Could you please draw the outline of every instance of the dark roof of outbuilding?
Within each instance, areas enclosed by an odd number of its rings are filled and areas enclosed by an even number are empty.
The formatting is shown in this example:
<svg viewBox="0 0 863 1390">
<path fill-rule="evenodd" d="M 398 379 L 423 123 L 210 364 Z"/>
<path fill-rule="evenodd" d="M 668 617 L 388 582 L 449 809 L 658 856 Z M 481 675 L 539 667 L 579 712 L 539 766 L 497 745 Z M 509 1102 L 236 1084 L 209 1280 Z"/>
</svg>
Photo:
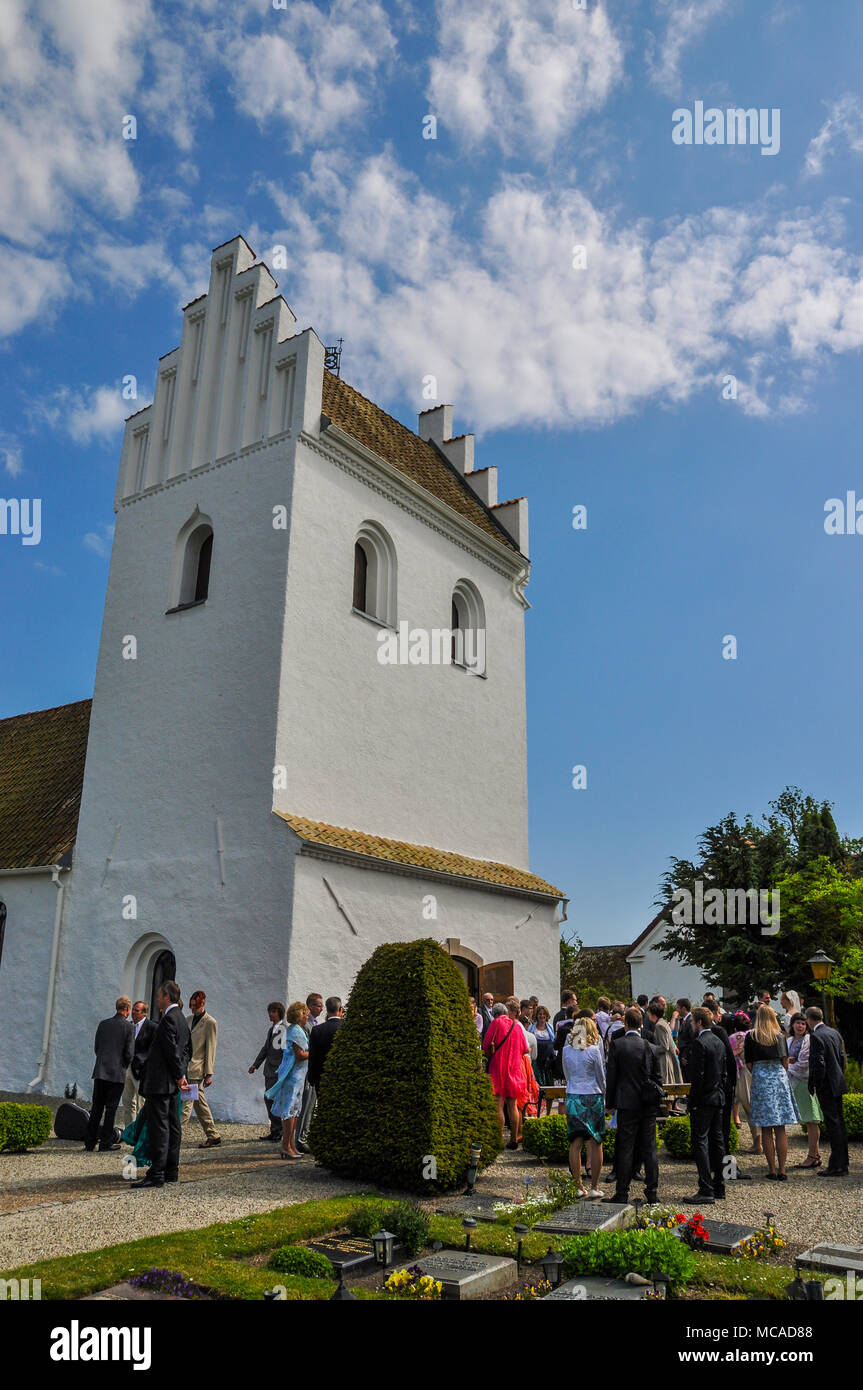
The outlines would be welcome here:
<svg viewBox="0 0 863 1390">
<path fill-rule="evenodd" d="M 0 720 L 0 869 L 32 868 L 56 863 L 71 851 L 76 838 L 92 701 L 87 700 Z"/>
</svg>

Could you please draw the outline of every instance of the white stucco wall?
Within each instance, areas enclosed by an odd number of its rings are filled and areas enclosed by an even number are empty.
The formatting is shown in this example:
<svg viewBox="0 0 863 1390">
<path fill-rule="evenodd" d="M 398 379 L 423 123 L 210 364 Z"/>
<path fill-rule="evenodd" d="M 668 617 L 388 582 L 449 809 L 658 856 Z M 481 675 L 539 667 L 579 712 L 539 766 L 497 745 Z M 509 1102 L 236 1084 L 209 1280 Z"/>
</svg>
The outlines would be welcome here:
<svg viewBox="0 0 863 1390">
<path fill-rule="evenodd" d="M 556 1010 L 559 996 L 559 934 L 555 907 L 535 900 L 409 875 L 358 867 L 312 855 L 301 855 L 296 861 L 293 929 L 288 975 L 288 991 L 291 999 L 304 999 L 310 991 L 347 998 L 357 972 L 379 944 L 430 937 L 442 942 L 451 937 L 483 958 L 484 963 L 513 960 L 515 992 L 520 996 L 533 993 Z M 325 877 L 357 929 L 355 936 L 324 884 Z M 430 894 L 436 899 L 437 920 L 423 916 L 424 900 Z M 394 1008 L 409 1007 L 409 999 L 393 1001 Z M 532 921 L 518 927 L 531 912 Z"/>
<path fill-rule="evenodd" d="M 718 994 L 718 987 L 709 985 L 695 967 L 689 966 L 676 959 L 668 959 L 659 952 L 657 945 L 662 938 L 662 934 L 654 933 L 640 947 L 637 955 L 630 958 L 630 963 L 633 997 L 645 992 L 649 997 L 660 994 L 668 1000 L 673 1001 L 680 997 L 688 997 L 693 1005 L 700 1003 L 706 991 L 712 988 Z"/>
<path fill-rule="evenodd" d="M 297 451 L 277 759 L 288 768 L 288 787 L 275 796 L 279 809 L 342 826 L 527 867 L 526 737 L 523 609 L 512 588 L 512 569 L 502 574 L 427 522 L 299 440 Z M 452 666 L 391 666 L 378 663 L 378 626 L 352 612 L 354 545 L 360 525 L 369 519 L 378 522 L 391 537 L 398 561 L 397 617 L 420 629 L 449 628 L 452 590 L 459 579 L 471 579 L 484 600 L 487 634 L 487 680 Z M 517 555 L 501 562 L 517 566 Z"/>
<path fill-rule="evenodd" d="M 0 965 L 0 1090 L 23 1091 L 37 1075 L 42 1042 L 57 897 L 57 891 L 48 872 L 42 874 L 0 875 L 0 900 L 6 904 L 7 914 L 2 961 Z M 62 881 L 68 882 L 69 874 L 62 874 Z"/>
</svg>

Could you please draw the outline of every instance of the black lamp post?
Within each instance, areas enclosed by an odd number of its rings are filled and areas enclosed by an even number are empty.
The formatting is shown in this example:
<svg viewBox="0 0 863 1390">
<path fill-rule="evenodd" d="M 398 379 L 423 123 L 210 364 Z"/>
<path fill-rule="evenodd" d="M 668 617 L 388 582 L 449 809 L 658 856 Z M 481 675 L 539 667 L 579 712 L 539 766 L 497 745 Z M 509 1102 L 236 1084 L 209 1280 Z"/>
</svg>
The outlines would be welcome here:
<svg viewBox="0 0 863 1390">
<path fill-rule="evenodd" d="M 636 1197 L 632 1198 L 632 1204 L 635 1209 L 635 1222 L 637 1227 L 639 1211 L 640 1207 L 645 1204 L 644 1199 Z"/>
<path fill-rule="evenodd" d="M 465 1195 L 470 1196 L 474 1195 L 478 1171 L 479 1164 L 481 1157 L 481 1146 L 477 1143 L 472 1143 L 470 1150 L 470 1154 L 467 1172 L 467 1185 Z"/>
<path fill-rule="evenodd" d="M 342 1266 L 338 1266 L 336 1270 L 338 1277 L 338 1287 L 331 1297 L 329 1301 L 357 1301 L 355 1296 L 346 1286 L 344 1280 L 344 1272 Z"/>
<path fill-rule="evenodd" d="M 372 1239 L 375 1261 L 382 1269 L 382 1288 L 385 1284 L 387 1267 L 392 1263 L 395 1234 L 383 1229 L 373 1235 Z"/>
<path fill-rule="evenodd" d="M 465 1232 L 465 1244 L 464 1248 L 466 1252 L 470 1250 L 471 1235 L 477 1224 L 476 1219 L 470 1216 L 465 1216 L 463 1220 L 463 1228 Z"/>
<path fill-rule="evenodd" d="M 669 1277 L 664 1271 L 658 1270 L 653 1270 L 651 1274 L 655 1294 L 659 1295 L 661 1288 L 663 1292 L 662 1296 L 667 1300 L 670 1295 L 670 1281 Z"/>
<path fill-rule="evenodd" d="M 517 1262 L 517 1272 L 521 1274 L 521 1264 L 523 1245 L 523 1236 L 529 1232 L 529 1227 L 521 1224 L 517 1224 L 513 1226 L 514 1233 L 519 1236 L 516 1256 Z"/>
<path fill-rule="evenodd" d="M 541 1262 L 544 1276 L 553 1290 L 559 1286 L 564 1260 L 559 1254 L 550 1248 Z"/>
</svg>

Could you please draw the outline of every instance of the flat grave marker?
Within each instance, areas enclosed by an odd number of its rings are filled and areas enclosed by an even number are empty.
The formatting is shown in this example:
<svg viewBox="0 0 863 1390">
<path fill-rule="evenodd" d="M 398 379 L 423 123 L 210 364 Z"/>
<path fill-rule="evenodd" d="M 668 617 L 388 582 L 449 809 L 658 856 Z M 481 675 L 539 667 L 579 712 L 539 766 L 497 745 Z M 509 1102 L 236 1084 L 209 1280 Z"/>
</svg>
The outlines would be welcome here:
<svg viewBox="0 0 863 1390">
<path fill-rule="evenodd" d="M 598 1201 L 583 1200 L 577 1204 L 557 1210 L 532 1228 L 535 1232 L 559 1235 L 570 1235 L 602 1230 L 610 1231 L 627 1226 L 634 1215 L 634 1207 L 628 1204 L 603 1203 Z"/>
<path fill-rule="evenodd" d="M 584 1275 L 574 1277 L 546 1296 L 543 1301 L 553 1300 L 560 1301 L 641 1301 L 642 1297 L 648 1290 L 652 1289 L 652 1285 L 634 1285 L 626 1283 L 621 1279 L 592 1275 Z"/>
<path fill-rule="evenodd" d="M 323 1236 L 306 1243 L 307 1248 L 314 1250 L 325 1255 L 331 1262 L 336 1270 L 340 1269 L 347 1275 L 364 1273 L 376 1267 L 373 1243 L 370 1239 L 343 1234 L 339 1235 Z M 404 1245 L 394 1245 L 392 1269 L 398 1262 L 402 1262 L 406 1253 Z"/>
<path fill-rule="evenodd" d="M 744 1240 L 756 1234 L 756 1228 L 735 1223 L 719 1221 L 707 1217 L 702 1220 L 709 1236 L 705 1249 L 714 1253 L 727 1255 L 733 1253 Z"/>
<path fill-rule="evenodd" d="M 507 1288 L 516 1281 L 518 1274 L 516 1261 L 510 1258 L 453 1250 L 445 1250 L 420 1258 L 415 1261 L 423 1274 L 427 1274 L 442 1283 L 442 1298 L 451 1301 L 463 1301 L 473 1299 Z"/>
<path fill-rule="evenodd" d="M 830 1243 L 820 1243 L 805 1251 L 798 1257 L 798 1262 L 801 1267 L 832 1273 L 843 1277 L 849 1270 L 854 1274 L 863 1275 L 863 1247 L 842 1245 Z"/>
</svg>

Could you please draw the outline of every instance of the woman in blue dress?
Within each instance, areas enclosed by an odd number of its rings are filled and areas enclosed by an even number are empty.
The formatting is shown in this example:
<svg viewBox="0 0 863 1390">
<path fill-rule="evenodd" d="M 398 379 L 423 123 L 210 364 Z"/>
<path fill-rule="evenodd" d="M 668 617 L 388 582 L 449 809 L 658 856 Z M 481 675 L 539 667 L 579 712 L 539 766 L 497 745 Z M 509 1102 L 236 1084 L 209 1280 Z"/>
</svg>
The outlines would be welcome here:
<svg viewBox="0 0 863 1390">
<path fill-rule="evenodd" d="M 305 1003 L 298 1001 L 289 1006 L 286 1012 L 283 1059 L 273 1085 L 265 1094 L 272 1102 L 272 1114 L 282 1119 L 282 1147 L 279 1158 L 299 1160 L 302 1156 L 294 1145 L 294 1136 L 302 1105 L 302 1098 L 308 1063 L 308 1037 L 304 1029 L 310 1011 Z"/>
<path fill-rule="evenodd" d="M 750 1124 L 761 1128 L 763 1149 L 768 1165 L 768 1179 L 787 1181 L 786 1168 L 788 1144 L 785 1126 L 799 1121 L 799 1114 L 788 1079 L 788 1046 L 775 1013 L 768 1005 L 759 1005 L 753 1029 L 745 1034 L 744 1061 L 751 1074 Z"/>
</svg>

